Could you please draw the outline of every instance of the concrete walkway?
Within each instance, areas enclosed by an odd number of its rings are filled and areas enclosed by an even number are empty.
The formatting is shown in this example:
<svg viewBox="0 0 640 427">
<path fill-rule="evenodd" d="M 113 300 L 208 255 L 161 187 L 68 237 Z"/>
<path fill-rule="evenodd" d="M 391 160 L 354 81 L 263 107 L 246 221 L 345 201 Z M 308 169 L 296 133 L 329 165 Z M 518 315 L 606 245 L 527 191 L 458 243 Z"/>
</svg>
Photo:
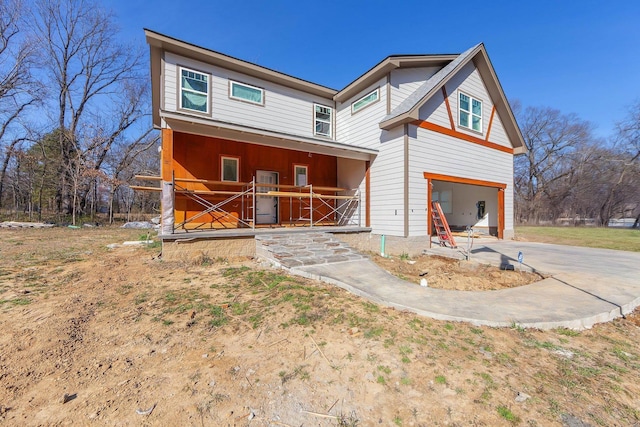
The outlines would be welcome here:
<svg viewBox="0 0 640 427">
<path fill-rule="evenodd" d="M 523 242 L 477 239 L 471 251 L 471 261 L 495 265 L 510 263 L 518 269 L 517 257 L 519 252 L 524 253 L 523 269 L 545 273 L 551 277 L 530 285 L 496 291 L 451 291 L 427 288 L 401 280 L 390 274 L 368 259 L 291 268 L 291 273 L 337 285 L 353 293 L 378 303 L 441 320 L 466 321 L 476 325 L 499 326 L 518 326 L 545 329 L 561 327 L 582 330 L 627 314 L 640 304 L 640 253 Z M 448 248 L 434 247 L 428 252 L 449 256 L 462 257 L 461 251 Z"/>
</svg>

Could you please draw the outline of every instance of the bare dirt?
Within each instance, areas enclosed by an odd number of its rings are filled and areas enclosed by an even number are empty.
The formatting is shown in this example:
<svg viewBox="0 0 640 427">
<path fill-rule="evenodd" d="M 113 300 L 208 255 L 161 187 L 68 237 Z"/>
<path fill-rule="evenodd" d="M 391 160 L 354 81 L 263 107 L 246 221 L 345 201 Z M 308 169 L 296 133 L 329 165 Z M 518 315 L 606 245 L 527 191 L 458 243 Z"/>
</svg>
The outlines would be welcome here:
<svg viewBox="0 0 640 427">
<path fill-rule="evenodd" d="M 422 255 L 411 259 L 397 256 L 383 257 L 377 254 L 370 254 L 372 260 L 390 273 L 400 278 L 419 285 L 422 279 L 427 280 L 427 286 L 440 289 L 469 291 L 502 289 L 521 286 L 533 283 L 545 278 L 539 274 L 515 270 L 501 270 L 499 267 L 432 255 Z"/>
<path fill-rule="evenodd" d="M 640 316 L 636 314 L 581 332 L 560 329 L 551 331 L 477 327 L 468 324 L 438 321 L 375 305 L 335 287 L 266 269 L 252 260 L 212 260 L 205 258 L 194 264 L 165 263 L 157 258 L 159 248 L 120 247 L 109 251 L 106 244 L 140 239 L 140 232 L 116 229 L 60 229 L 0 231 L 0 425 L 297 426 L 489 426 L 512 425 L 545 426 L 581 424 L 615 426 L 640 425 Z"/>
</svg>

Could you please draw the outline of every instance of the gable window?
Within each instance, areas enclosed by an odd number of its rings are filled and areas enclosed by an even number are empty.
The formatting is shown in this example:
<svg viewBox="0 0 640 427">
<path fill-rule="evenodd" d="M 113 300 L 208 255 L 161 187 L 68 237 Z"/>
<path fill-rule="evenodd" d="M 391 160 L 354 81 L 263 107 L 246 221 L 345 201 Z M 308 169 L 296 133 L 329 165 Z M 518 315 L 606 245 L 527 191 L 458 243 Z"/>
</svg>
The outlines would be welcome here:
<svg viewBox="0 0 640 427">
<path fill-rule="evenodd" d="M 180 108 L 206 113 L 209 113 L 209 101 L 208 103 L 209 95 L 209 76 L 206 74 L 183 68 L 181 68 L 180 87 L 181 94 L 180 97 Z"/>
<path fill-rule="evenodd" d="M 471 129 L 478 132 L 482 132 L 482 101 L 461 92 L 459 94 L 459 126 Z"/>
<path fill-rule="evenodd" d="M 308 166 L 300 165 L 294 165 L 294 185 L 300 187 L 305 187 L 308 183 Z"/>
<path fill-rule="evenodd" d="M 235 157 L 226 157 L 222 156 L 221 159 L 221 181 L 239 182 L 239 159 Z"/>
<path fill-rule="evenodd" d="M 260 105 L 264 105 L 264 90 L 260 88 L 253 86 L 233 81 L 230 81 L 230 98 L 234 99 L 248 102 Z"/>
<path fill-rule="evenodd" d="M 332 122 L 333 108 L 315 104 L 314 105 L 314 135 L 324 136 L 330 138 L 331 136 Z"/>
<path fill-rule="evenodd" d="M 353 114 L 361 110 L 375 102 L 379 100 L 380 92 L 379 88 L 378 88 L 352 103 L 351 108 Z"/>
</svg>

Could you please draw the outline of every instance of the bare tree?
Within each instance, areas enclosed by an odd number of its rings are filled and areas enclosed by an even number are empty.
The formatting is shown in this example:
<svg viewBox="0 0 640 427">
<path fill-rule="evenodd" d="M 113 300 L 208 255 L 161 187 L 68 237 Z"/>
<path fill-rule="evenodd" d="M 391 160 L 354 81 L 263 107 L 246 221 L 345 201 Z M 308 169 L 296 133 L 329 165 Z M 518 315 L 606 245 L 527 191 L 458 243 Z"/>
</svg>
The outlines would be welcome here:
<svg viewBox="0 0 640 427">
<path fill-rule="evenodd" d="M 575 114 L 563 114 L 559 111 L 551 108 L 530 107 L 519 111 L 518 118 L 528 153 L 515 159 L 515 183 L 518 218 L 520 221 L 537 222 L 542 219 L 555 219 L 559 214 L 564 200 L 571 195 L 573 181 L 579 164 L 574 155 L 578 149 L 593 140 L 591 123 L 579 119 Z"/>
<path fill-rule="evenodd" d="M 58 171 L 60 178 L 58 209 L 66 213 L 72 213 L 74 223 L 77 191 L 85 187 L 76 180 L 87 169 L 100 169 L 100 153 L 91 165 L 76 163 L 83 162 L 84 153 L 93 152 L 95 140 L 81 138 L 91 134 L 90 127 L 96 124 L 94 120 L 105 107 L 105 103 L 114 102 L 125 82 L 139 78 L 141 56 L 138 50 L 120 43 L 116 38 L 117 30 L 113 15 L 102 7 L 100 3 L 89 0 L 38 0 L 36 8 L 35 29 L 43 44 L 43 64 L 51 80 L 56 99 L 55 108 L 59 133 L 59 145 L 62 161 L 62 169 Z M 99 144 L 103 147 L 102 153 L 109 151 L 109 136 Z M 120 132 L 126 130 L 126 126 L 116 126 Z"/>
<path fill-rule="evenodd" d="M 2 163 L 0 170 L 0 206 L 2 206 L 7 169 L 20 144 L 28 139 L 27 130 L 23 119 L 29 108 L 38 102 L 42 93 L 42 87 L 33 76 L 32 71 L 34 64 L 36 45 L 34 40 L 28 36 L 24 30 L 25 24 L 25 8 L 20 0 L 0 0 L 0 156 Z"/>
<path fill-rule="evenodd" d="M 116 194 L 125 184 L 129 183 L 133 180 L 136 173 L 140 173 L 159 174 L 158 168 L 159 164 L 158 154 L 155 148 L 160 138 L 158 134 L 150 129 L 148 133 L 142 135 L 134 141 L 125 140 L 118 143 L 107 162 L 108 164 L 110 192 L 109 193 L 109 221 L 112 223 L 114 219 L 114 203 L 116 199 Z"/>
</svg>

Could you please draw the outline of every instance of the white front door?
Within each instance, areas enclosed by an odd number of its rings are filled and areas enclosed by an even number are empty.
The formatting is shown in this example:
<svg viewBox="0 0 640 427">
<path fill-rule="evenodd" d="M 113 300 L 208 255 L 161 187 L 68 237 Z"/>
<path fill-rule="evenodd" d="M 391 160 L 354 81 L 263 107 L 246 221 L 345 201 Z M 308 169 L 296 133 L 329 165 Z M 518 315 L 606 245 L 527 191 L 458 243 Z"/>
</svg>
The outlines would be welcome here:
<svg viewBox="0 0 640 427">
<path fill-rule="evenodd" d="M 278 198 L 273 196 L 256 195 L 256 224 L 276 224 L 278 221 Z M 278 172 L 262 171 L 258 170 L 256 173 L 256 180 L 258 184 L 278 184 Z M 277 187 L 261 186 L 256 187 L 256 193 L 266 193 L 269 191 L 277 191 Z"/>
</svg>

